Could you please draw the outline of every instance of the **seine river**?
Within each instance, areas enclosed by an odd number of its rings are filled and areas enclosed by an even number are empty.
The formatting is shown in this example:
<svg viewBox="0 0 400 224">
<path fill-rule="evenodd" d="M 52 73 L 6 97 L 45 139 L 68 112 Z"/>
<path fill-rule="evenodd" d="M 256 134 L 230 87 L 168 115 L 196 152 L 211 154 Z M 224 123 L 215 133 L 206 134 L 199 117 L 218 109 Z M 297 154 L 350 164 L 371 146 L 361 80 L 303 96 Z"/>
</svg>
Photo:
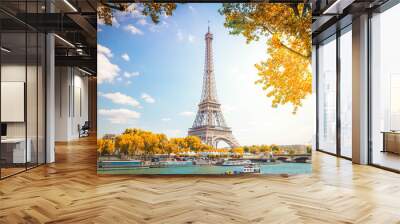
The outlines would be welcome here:
<svg viewBox="0 0 400 224">
<path fill-rule="evenodd" d="M 158 168 L 126 168 L 106 169 L 98 168 L 98 174 L 224 174 L 229 171 L 234 172 L 240 172 L 243 170 L 243 166 L 200 166 L 193 165 L 191 166 L 181 166 Z M 311 173 L 312 168 L 310 163 L 278 163 L 276 164 L 270 164 L 260 165 L 261 170 L 261 174 L 298 174 Z"/>
</svg>

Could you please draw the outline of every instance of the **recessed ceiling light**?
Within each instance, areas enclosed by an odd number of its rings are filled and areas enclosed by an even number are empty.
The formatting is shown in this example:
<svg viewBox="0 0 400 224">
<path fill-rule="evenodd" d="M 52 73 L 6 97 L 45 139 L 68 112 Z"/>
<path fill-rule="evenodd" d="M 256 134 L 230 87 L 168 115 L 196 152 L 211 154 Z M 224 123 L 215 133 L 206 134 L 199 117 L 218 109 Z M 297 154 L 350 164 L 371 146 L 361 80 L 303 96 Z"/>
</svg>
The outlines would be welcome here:
<svg viewBox="0 0 400 224">
<path fill-rule="evenodd" d="M 344 9 L 346 8 L 354 2 L 356 0 L 337 0 L 332 4 L 322 13 L 323 15 L 336 14 L 342 14 Z"/>
<path fill-rule="evenodd" d="M 78 12 L 78 11 L 68 0 L 64 0 L 64 1 L 74 12 Z"/>
<path fill-rule="evenodd" d="M 91 73 L 78 67 L 78 71 L 79 70 L 84 73 L 90 76 L 93 75 Z"/>
<path fill-rule="evenodd" d="M 70 42 L 60 36 L 56 34 L 53 35 L 68 45 L 74 48 L 75 48 L 75 45 L 74 45 Z"/>
<path fill-rule="evenodd" d="M 0 47 L 1 51 L 3 51 L 7 53 L 10 53 L 12 51 L 4 47 L 1 47 L 1 49 Z"/>
</svg>

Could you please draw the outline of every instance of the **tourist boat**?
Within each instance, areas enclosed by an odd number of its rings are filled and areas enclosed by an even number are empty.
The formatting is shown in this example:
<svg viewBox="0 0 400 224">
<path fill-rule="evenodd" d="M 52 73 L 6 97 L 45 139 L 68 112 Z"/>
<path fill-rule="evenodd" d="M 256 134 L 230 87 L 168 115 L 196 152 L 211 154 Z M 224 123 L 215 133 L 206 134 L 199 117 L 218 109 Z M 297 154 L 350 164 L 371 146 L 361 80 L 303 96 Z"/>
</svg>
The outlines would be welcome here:
<svg viewBox="0 0 400 224">
<path fill-rule="evenodd" d="M 228 161 L 224 161 L 222 164 L 222 166 L 245 166 L 253 163 L 249 160 L 226 160 Z"/>
<path fill-rule="evenodd" d="M 101 168 L 126 168 L 137 167 L 141 167 L 143 166 L 143 162 L 140 160 L 109 160 L 107 161 L 99 161 L 98 163 L 98 167 Z"/>
<path fill-rule="evenodd" d="M 261 172 L 260 167 L 257 167 L 252 165 L 248 165 L 244 167 L 242 173 L 259 173 Z"/>
<path fill-rule="evenodd" d="M 193 165 L 193 161 L 161 161 L 159 162 L 153 163 L 149 166 L 152 168 L 168 167 L 185 166 L 189 166 Z"/>
</svg>

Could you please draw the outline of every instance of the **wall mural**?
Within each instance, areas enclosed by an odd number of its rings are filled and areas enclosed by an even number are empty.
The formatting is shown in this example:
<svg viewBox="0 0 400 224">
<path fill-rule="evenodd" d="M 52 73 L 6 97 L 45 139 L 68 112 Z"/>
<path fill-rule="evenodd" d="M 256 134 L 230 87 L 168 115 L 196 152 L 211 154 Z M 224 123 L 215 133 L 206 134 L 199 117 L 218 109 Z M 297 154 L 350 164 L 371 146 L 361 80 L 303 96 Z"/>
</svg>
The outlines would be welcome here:
<svg viewBox="0 0 400 224">
<path fill-rule="evenodd" d="M 298 174 L 311 172 L 311 150 L 314 138 L 315 95 L 312 90 L 311 57 L 311 9 L 309 5 L 298 4 L 242 3 L 211 4 L 207 3 L 187 4 L 163 3 L 105 3 L 98 8 L 98 174 L 195 174 L 236 175 L 261 174 Z"/>
</svg>

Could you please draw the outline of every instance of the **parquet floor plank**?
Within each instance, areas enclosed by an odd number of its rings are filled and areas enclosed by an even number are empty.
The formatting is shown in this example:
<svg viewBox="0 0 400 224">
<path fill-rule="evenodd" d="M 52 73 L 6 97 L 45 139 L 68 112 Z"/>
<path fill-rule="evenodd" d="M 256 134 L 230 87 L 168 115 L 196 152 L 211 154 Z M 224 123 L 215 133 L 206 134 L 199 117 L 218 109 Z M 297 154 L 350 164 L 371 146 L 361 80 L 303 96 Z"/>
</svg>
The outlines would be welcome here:
<svg viewBox="0 0 400 224">
<path fill-rule="evenodd" d="M 284 175 L 225 177 L 189 176 L 182 177 L 176 176 L 150 176 L 108 175 L 100 176 L 96 174 L 96 140 L 91 137 L 67 144 L 58 144 L 56 149 L 56 163 L 42 166 L 0 181 L 0 223 L 145 223 L 186 223 L 350 223 L 400 223 L 400 175 L 368 166 L 355 165 L 348 161 L 317 152 L 313 152 L 313 173 L 309 175 L 298 175 L 288 176 Z"/>
</svg>

